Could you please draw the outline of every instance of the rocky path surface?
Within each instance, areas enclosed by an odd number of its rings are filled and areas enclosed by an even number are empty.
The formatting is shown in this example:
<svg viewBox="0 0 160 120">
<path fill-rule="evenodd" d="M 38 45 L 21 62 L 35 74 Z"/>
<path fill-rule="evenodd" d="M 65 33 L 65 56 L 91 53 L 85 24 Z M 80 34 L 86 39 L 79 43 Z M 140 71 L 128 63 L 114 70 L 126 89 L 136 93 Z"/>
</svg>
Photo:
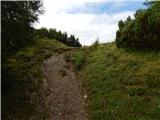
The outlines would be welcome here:
<svg viewBox="0 0 160 120">
<path fill-rule="evenodd" d="M 76 77 L 74 70 L 71 64 L 71 63 L 65 61 L 64 56 L 64 54 L 55 54 L 50 58 L 44 61 L 43 71 L 45 76 L 46 81 L 51 91 L 47 96 L 46 99 L 50 109 L 50 115 L 51 113 L 49 120 L 87 120 L 87 115 L 85 109 L 85 100 L 80 81 L 77 80 Z"/>
</svg>

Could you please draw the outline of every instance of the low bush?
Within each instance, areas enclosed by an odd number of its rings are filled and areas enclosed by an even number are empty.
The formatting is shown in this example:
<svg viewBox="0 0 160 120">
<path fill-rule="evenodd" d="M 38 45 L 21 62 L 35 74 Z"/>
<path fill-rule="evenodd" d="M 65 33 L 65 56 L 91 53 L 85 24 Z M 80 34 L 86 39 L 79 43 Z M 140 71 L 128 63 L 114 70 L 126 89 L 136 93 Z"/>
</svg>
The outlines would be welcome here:
<svg viewBox="0 0 160 120">
<path fill-rule="evenodd" d="M 160 50 L 160 32 L 159 28 L 160 24 L 160 2 L 156 1 L 158 2 L 154 2 L 148 3 L 149 7 L 146 9 L 138 9 L 134 15 L 135 19 L 131 19 L 129 16 L 126 21 L 119 21 L 119 25 L 118 23 L 119 29 L 116 34 L 116 43 L 117 47 L 126 48 L 136 49 L 141 50 Z"/>
<path fill-rule="evenodd" d="M 73 56 L 73 61 L 75 65 L 76 70 L 80 70 L 81 68 L 85 62 L 85 56 L 83 52 L 82 51 L 75 53 Z"/>
</svg>

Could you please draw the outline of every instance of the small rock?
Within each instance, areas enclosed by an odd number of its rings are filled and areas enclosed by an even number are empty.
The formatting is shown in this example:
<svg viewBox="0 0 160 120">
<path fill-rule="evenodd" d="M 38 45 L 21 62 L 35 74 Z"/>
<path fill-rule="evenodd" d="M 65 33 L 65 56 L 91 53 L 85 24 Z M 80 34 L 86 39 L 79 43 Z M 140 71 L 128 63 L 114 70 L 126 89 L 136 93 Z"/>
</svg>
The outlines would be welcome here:
<svg viewBox="0 0 160 120">
<path fill-rule="evenodd" d="M 51 93 L 53 90 L 51 87 L 50 89 Z"/>
<path fill-rule="evenodd" d="M 87 99 L 87 95 L 84 95 L 84 98 Z"/>
</svg>

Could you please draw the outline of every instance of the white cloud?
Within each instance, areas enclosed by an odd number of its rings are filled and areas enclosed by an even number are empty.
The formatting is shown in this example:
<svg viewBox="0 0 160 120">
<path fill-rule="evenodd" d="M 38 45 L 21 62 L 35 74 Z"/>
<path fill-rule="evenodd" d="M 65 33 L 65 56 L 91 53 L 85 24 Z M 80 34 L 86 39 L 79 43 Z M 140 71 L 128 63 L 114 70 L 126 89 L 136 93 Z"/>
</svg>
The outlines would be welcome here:
<svg viewBox="0 0 160 120">
<path fill-rule="evenodd" d="M 93 0 L 45 0 L 44 2 L 45 14 L 41 16 L 40 17 L 39 24 L 36 24 L 37 29 L 38 28 L 42 27 L 53 28 L 57 28 L 57 30 L 65 31 L 70 34 L 74 34 L 77 38 L 78 36 L 80 41 L 82 45 L 88 45 L 92 44 L 95 40 L 97 38 L 99 38 L 100 42 L 109 42 L 114 40 L 115 39 L 115 35 L 118 28 L 118 26 L 117 25 L 119 20 L 123 19 L 123 20 L 127 18 L 129 15 L 133 17 L 133 11 L 126 11 L 117 13 L 107 14 L 109 13 L 101 14 L 93 14 L 82 13 L 70 14 L 64 11 L 64 10 L 77 6 L 83 6 L 84 3 L 93 1 Z M 108 0 L 94 0 L 94 2 L 96 1 L 99 2 L 103 2 Z"/>
</svg>

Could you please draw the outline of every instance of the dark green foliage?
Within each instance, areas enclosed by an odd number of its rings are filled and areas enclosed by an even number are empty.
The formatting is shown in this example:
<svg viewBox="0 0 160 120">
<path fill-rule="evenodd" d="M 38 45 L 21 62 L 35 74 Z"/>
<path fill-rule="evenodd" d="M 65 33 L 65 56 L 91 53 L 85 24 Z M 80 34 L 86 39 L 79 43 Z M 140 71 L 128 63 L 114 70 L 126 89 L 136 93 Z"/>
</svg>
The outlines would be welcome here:
<svg viewBox="0 0 160 120">
<path fill-rule="evenodd" d="M 74 35 L 67 36 L 69 35 L 65 32 L 63 33 L 60 31 L 55 30 L 57 29 L 51 29 L 53 28 L 49 29 L 42 27 L 42 28 L 35 30 L 35 36 L 37 36 L 39 38 L 43 38 L 56 39 L 61 42 L 69 46 L 76 47 L 81 47 L 81 43 L 80 45 L 79 40 L 77 37 L 76 39 Z"/>
<path fill-rule="evenodd" d="M 160 49 L 160 29 L 159 31 L 160 25 L 160 2 L 154 2 L 150 3 L 145 3 L 149 7 L 146 9 L 141 9 L 137 10 L 134 16 L 135 16 L 135 19 L 131 19 L 129 16 L 126 21 L 119 21 L 119 25 L 118 23 L 119 29 L 116 34 L 116 45 L 119 47 L 136 49 L 140 49 L 144 50 L 151 49 L 157 50 L 155 49 Z"/>
<path fill-rule="evenodd" d="M 25 94 L 24 96 L 24 92 L 28 86 L 32 86 L 34 89 L 33 81 L 31 82 L 26 80 L 33 80 L 33 77 L 28 74 L 32 73 L 38 76 L 39 75 L 30 69 L 36 66 L 31 66 L 28 60 L 28 58 L 24 58 L 22 62 L 19 58 L 18 56 L 17 59 L 13 57 L 16 53 L 16 52 L 25 47 L 31 43 L 33 43 L 33 32 L 34 30 L 32 26 L 32 23 L 37 21 L 38 19 L 38 15 L 42 13 L 42 8 L 41 10 L 42 3 L 39 1 L 1 1 L 1 24 L 2 56 L 2 74 L 1 72 L 2 78 L 2 119 L 5 119 L 7 114 L 8 115 L 10 109 L 12 112 L 16 112 L 16 111 L 17 107 L 21 107 L 26 105 L 29 102 L 25 102 L 30 98 Z M 16 106 L 11 106 L 8 101 L 10 101 Z M 24 111 L 27 115 L 27 109 L 23 108 Z M 14 67 L 12 65 L 8 63 L 14 63 Z M 22 72 L 25 68 L 26 72 Z M 17 73 L 17 68 L 19 71 L 19 73 Z M 28 108 L 31 107 L 29 104 Z M 19 94 L 20 91 L 22 94 Z M 11 118 L 9 119 L 13 119 L 15 118 Z M 17 112 L 19 115 L 20 113 Z M 32 87 L 31 90 L 33 90 Z M 22 63 L 24 62 L 25 64 Z"/>
<path fill-rule="evenodd" d="M 5 54 L 9 54 L 13 52 L 15 52 L 19 49 L 25 46 L 26 46 L 26 44 L 30 43 L 32 39 L 33 28 L 31 24 L 34 22 L 38 20 L 38 14 L 42 13 L 41 6 L 42 6 L 41 2 L 37 1 L 27 1 L 15 2 L 17 1 L 12 2 L 6 1 L 2 1 L 1 4 L 1 11 L 2 35 L 2 56 Z"/>
<path fill-rule="evenodd" d="M 41 2 L 37 1 L 26 1 L 20 2 L 16 1 L 12 2 L 6 1 L 2 1 L 1 4 L 1 20 L 2 29 L 1 27 L 2 34 L 1 32 L 2 38 L 1 36 L 2 44 L 2 89 L 6 85 L 5 82 L 10 83 L 6 81 L 8 81 L 9 80 L 7 72 L 8 73 L 10 71 L 6 63 L 7 59 L 10 56 L 16 53 L 16 51 L 17 51 L 32 42 L 33 34 L 33 28 L 31 24 L 36 21 L 38 20 L 38 14 L 42 13 L 41 6 L 42 6 Z M 3 89 L 2 90 L 3 93 Z"/>
</svg>

